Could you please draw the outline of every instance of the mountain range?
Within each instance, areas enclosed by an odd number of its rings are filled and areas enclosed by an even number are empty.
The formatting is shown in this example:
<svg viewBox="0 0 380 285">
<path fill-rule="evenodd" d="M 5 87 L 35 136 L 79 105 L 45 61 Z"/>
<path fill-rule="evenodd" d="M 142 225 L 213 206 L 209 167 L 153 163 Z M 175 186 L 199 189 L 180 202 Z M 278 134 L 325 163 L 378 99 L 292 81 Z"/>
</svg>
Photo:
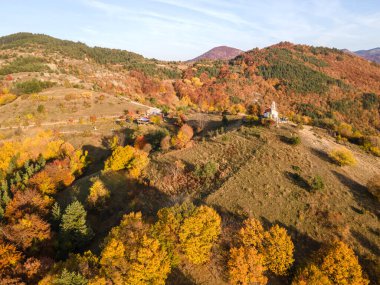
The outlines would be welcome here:
<svg viewBox="0 0 380 285">
<path fill-rule="evenodd" d="M 368 60 L 375 62 L 380 63 L 380 47 L 376 47 L 378 48 L 375 48 L 367 50 L 361 50 L 354 52 L 356 54 Z"/>
</svg>

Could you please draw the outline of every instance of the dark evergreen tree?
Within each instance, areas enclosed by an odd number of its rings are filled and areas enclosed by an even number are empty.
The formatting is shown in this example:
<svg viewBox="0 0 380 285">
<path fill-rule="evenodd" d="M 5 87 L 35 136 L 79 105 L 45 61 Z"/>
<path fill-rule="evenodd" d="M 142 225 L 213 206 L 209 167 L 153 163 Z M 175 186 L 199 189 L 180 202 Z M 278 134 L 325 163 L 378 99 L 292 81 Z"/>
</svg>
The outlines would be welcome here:
<svg viewBox="0 0 380 285">
<path fill-rule="evenodd" d="M 91 229 L 87 224 L 86 219 L 87 213 L 82 204 L 78 201 L 75 201 L 66 208 L 61 220 L 60 226 L 61 240 L 61 250 L 67 254 L 71 250 L 77 251 L 83 248 L 84 245 L 91 239 L 93 234 Z"/>
</svg>

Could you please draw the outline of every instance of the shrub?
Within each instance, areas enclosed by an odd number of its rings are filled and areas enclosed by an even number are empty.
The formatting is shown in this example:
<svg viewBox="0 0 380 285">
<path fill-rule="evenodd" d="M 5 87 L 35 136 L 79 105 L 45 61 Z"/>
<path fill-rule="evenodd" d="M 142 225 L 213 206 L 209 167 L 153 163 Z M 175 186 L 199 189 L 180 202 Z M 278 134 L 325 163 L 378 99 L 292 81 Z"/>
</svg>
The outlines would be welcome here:
<svg viewBox="0 0 380 285">
<path fill-rule="evenodd" d="M 336 149 L 332 150 L 329 154 L 329 156 L 334 162 L 340 166 L 351 165 L 352 165 L 356 164 L 356 160 L 352 153 L 352 152 L 345 148 L 339 148 L 341 149 Z"/>
<path fill-rule="evenodd" d="M 19 57 L 7 65 L 6 65 L 0 69 L 0 75 L 6 75 L 11 73 L 26 72 L 37 72 L 48 71 L 51 69 L 46 65 L 44 64 L 45 60 L 41 58 L 30 56 L 26 56 L 28 57 Z"/>
<path fill-rule="evenodd" d="M 42 91 L 47 88 L 49 88 L 55 85 L 55 83 L 54 82 L 46 81 L 40 81 L 36 79 L 32 79 L 32 80 L 21 82 L 16 83 L 14 90 L 14 93 L 19 94 L 27 94 L 38 93 Z"/>
<path fill-rule="evenodd" d="M 44 113 L 45 111 L 45 106 L 43 105 L 38 105 L 37 110 L 38 113 Z"/>
<path fill-rule="evenodd" d="M 195 175 L 200 178 L 207 179 L 213 179 L 215 176 L 218 170 L 219 166 L 218 164 L 212 161 L 208 161 L 208 162 L 201 166 L 197 165 L 195 171 Z"/>
<path fill-rule="evenodd" d="M 17 96 L 13 94 L 3 94 L 1 95 L 0 96 L 0 106 L 3 105 L 7 104 L 13 101 L 17 98 Z"/>
<path fill-rule="evenodd" d="M 311 179 L 309 183 L 310 188 L 313 190 L 320 190 L 324 188 L 324 185 L 322 177 L 318 175 L 317 175 Z"/>
<path fill-rule="evenodd" d="M 285 142 L 291 145 L 295 146 L 300 144 L 301 142 L 301 138 L 298 136 L 290 136 L 292 137 L 287 137 L 285 138 Z"/>
<path fill-rule="evenodd" d="M 155 116 L 150 116 L 149 121 L 150 119 L 150 122 L 156 125 L 161 125 L 163 121 L 163 120 L 162 116 L 158 115 L 153 115 Z"/>
</svg>

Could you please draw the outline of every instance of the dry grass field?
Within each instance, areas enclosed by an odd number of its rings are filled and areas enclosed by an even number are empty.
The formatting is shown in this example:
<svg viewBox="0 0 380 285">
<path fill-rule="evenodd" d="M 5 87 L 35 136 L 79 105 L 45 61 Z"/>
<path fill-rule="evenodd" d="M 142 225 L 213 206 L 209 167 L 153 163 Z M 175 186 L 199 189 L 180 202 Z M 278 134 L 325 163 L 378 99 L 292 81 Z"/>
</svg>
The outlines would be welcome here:
<svg viewBox="0 0 380 285">
<path fill-rule="evenodd" d="M 152 183 L 158 185 L 158 190 L 165 191 L 166 175 L 173 175 L 164 165 L 172 165 L 177 161 L 181 161 L 190 167 L 210 161 L 216 162 L 222 175 L 215 181 L 195 187 L 196 191 L 191 193 L 192 197 L 216 208 L 223 214 L 226 229 L 220 246 L 224 247 L 234 242 L 234 236 L 229 236 L 229 230 L 234 229 L 244 217 L 257 217 L 268 227 L 273 224 L 279 224 L 287 228 L 293 239 L 296 246 L 295 256 L 298 264 L 306 262 L 322 243 L 338 238 L 344 240 L 353 247 L 372 277 L 379 276 L 380 230 L 378 221 L 380 214 L 379 203 L 368 191 L 365 185 L 372 176 L 380 171 L 380 160 L 356 147 L 349 146 L 357 160 L 357 165 L 340 167 L 332 163 L 326 153 L 339 145 L 321 129 L 312 130 L 309 126 L 299 130 L 293 126 L 283 125 L 279 129 L 245 128 L 229 132 L 209 141 L 197 143 L 188 149 L 173 151 L 155 158 L 152 162 L 148 173 Z M 216 249 L 214 264 L 202 267 L 183 265 L 183 271 L 194 279 L 196 284 L 223 284 L 227 280 L 222 272 L 224 256 L 219 256 Z M 301 138 L 302 144 L 295 146 L 285 143 L 282 137 L 297 133 Z M 307 181 L 317 176 L 321 177 L 325 188 L 316 190 L 310 189 Z M 282 283 L 281 279 L 273 279 L 271 284 Z M 181 192 L 177 194 L 178 201 L 185 195 Z M 188 190 L 185 185 L 181 190 Z"/>
</svg>

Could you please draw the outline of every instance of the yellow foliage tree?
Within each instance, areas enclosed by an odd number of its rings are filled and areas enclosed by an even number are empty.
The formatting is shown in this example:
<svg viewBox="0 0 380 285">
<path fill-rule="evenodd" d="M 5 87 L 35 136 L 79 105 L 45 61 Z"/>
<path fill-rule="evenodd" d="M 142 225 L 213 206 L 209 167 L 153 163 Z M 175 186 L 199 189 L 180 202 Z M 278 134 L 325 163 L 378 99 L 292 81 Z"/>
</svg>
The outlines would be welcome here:
<svg viewBox="0 0 380 285">
<path fill-rule="evenodd" d="M 243 226 L 240 231 L 239 233 L 241 241 L 241 243 L 245 246 L 252 246 L 256 248 L 256 249 L 260 249 L 262 246 L 265 231 L 262 225 L 259 221 L 254 218 L 250 218 L 250 219 L 245 220 Z"/>
<path fill-rule="evenodd" d="M 326 250 L 325 250 L 321 265 L 321 269 L 329 278 L 333 284 L 340 285 L 366 285 L 370 282 L 362 276 L 362 270 L 354 251 L 350 248 L 343 241 L 339 241 L 334 243 Z"/>
<path fill-rule="evenodd" d="M 158 220 L 153 227 L 153 235 L 157 238 L 168 253 L 172 266 L 176 266 L 179 262 L 180 258 L 179 233 L 184 220 L 186 218 L 192 215 L 196 208 L 192 203 L 182 203 L 184 204 L 174 206 L 169 208 L 163 208 L 159 210 L 157 214 Z"/>
<path fill-rule="evenodd" d="M 102 265 L 106 278 L 111 280 L 115 284 L 134 284 L 139 285 L 152 284 L 163 285 L 170 271 L 170 262 L 167 254 L 158 241 L 150 235 L 149 228 L 143 223 L 141 213 L 132 213 L 124 216 L 119 226 L 112 229 L 105 242 L 105 246 L 101 254 L 100 264 Z"/>
<path fill-rule="evenodd" d="M 265 268 L 263 264 L 264 262 L 264 257 L 258 253 L 256 249 L 252 247 L 241 247 L 237 248 L 231 248 L 230 253 L 230 258 L 228 262 L 228 266 L 230 279 L 231 284 L 235 285 L 244 285 L 255 284 L 260 285 L 267 284 L 267 279 L 264 275 Z"/>
<path fill-rule="evenodd" d="M 184 221 L 179 233 L 180 243 L 181 248 L 190 262 L 197 264 L 201 264 L 209 261 L 211 249 L 213 245 L 216 241 L 221 231 L 221 218 L 215 210 L 206 206 L 201 206 L 196 209 L 192 215 L 184 219 Z"/>
<path fill-rule="evenodd" d="M 89 190 L 89 194 L 87 198 L 87 202 L 92 206 L 94 206 L 98 204 L 104 204 L 107 199 L 109 198 L 110 194 L 109 190 L 108 190 L 104 184 L 99 178 L 96 178 L 92 180 L 93 183 Z"/>
<path fill-rule="evenodd" d="M 290 237 L 285 229 L 276 225 L 271 227 L 269 231 L 265 232 L 264 237 L 263 248 L 263 252 L 265 259 L 265 265 L 274 273 L 278 275 L 285 275 L 287 271 L 294 262 L 293 255 L 294 249 L 294 245 Z"/>
<path fill-rule="evenodd" d="M 329 279 L 316 265 L 312 264 L 310 264 L 299 272 L 293 281 L 292 280 L 292 285 L 333 285 L 333 284 Z"/>
<path fill-rule="evenodd" d="M 134 148 L 130 146 L 123 147 L 119 146 L 113 152 L 111 156 L 106 160 L 104 170 L 107 171 L 111 170 L 116 171 L 123 169 L 128 169 L 129 173 L 132 177 L 136 178 L 140 175 L 142 170 L 146 167 L 149 162 L 148 154 L 143 151 Z"/>
</svg>

